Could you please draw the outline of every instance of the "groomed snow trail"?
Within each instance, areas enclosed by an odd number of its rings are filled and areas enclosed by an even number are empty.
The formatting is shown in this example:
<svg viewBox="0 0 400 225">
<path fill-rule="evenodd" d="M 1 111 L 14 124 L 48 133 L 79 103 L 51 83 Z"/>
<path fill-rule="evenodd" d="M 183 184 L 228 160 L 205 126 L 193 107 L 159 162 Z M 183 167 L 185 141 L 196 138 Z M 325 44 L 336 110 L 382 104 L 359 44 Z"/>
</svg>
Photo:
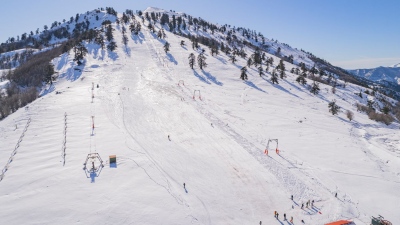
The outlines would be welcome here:
<svg viewBox="0 0 400 225">
<path fill-rule="evenodd" d="M 0 150 L 1 168 L 5 165 L 29 118 L 31 121 L 15 156 L 0 184 L 0 224 L 76 224 L 222 224 L 287 224 L 282 219 L 284 213 L 294 217 L 294 224 L 299 224 L 302 218 L 308 224 L 322 224 L 339 219 L 352 218 L 357 225 L 368 224 L 369 216 L 380 212 L 374 204 L 385 211 L 385 216 L 395 224 L 400 200 L 397 191 L 400 187 L 399 161 L 394 131 L 398 131 L 398 124 L 386 127 L 371 121 L 364 115 L 356 113 L 355 121 L 348 122 L 344 115 L 330 116 L 326 105 L 334 97 L 344 109 L 351 108 L 355 101 L 353 93 L 358 87 L 350 87 L 350 91 L 338 88 L 336 96 L 321 84 L 321 94 L 315 97 L 304 87 L 294 82 L 295 76 L 291 74 L 277 85 L 272 85 L 268 75 L 260 77 L 254 68 L 249 69 L 249 82 L 239 81 L 239 70 L 246 62 L 241 58 L 233 65 L 224 54 L 212 57 L 206 49 L 208 67 L 203 70 L 189 68 L 187 56 L 191 53 L 199 54 L 190 48 L 190 41 L 185 39 L 187 46 L 181 47 L 179 43 L 183 38 L 168 32 L 166 40 L 158 40 L 144 25 L 139 36 L 130 36 L 128 47 L 122 44 L 121 26 L 113 24 L 115 40 L 120 47 L 112 54 L 92 44 L 87 44 L 90 50 L 81 74 L 73 70 L 72 56 L 65 54 L 56 63 L 62 78 L 54 86 L 61 94 L 50 92 L 29 105 L 29 110 L 22 109 L 0 122 L 1 140 Z M 98 152 L 106 165 L 99 173 L 89 177 L 82 168 L 87 154 L 94 151 Z M 270 149 L 268 156 L 263 153 L 269 137 L 279 139 L 280 156 Z M 117 168 L 109 166 L 108 155 L 117 155 Z M 299 207 L 308 200 L 315 200 L 315 208 Z M 65 137 L 67 141 L 65 163 L 59 152 L 64 146 Z M 167 40 L 171 45 L 170 52 L 164 53 L 163 46 Z M 200 91 L 202 99 L 192 98 L 195 89 Z M 67 122 L 68 130 L 65 136 L 65 113 L 69 116 Z M 275 209 L 280 215 L 280 221 L 272 217 Z M 92 136 L 92 116 L 94 116 L 95 128 Z M 95 83 L 93 104 L 91 84 Z M 176 85 L 182 80 L 184 84 Z"/>
</svg>

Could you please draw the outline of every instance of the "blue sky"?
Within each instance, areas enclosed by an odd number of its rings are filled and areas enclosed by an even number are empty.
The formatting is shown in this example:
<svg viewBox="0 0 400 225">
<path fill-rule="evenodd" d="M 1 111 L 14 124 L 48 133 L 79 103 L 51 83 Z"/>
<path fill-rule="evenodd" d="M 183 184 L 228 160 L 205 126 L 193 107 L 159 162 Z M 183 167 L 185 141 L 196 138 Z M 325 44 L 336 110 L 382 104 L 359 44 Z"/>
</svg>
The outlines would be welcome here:
<svg viewBox="0 0 400 225">
<path fill-rule="evenodd" d="M 178 0 L 77 0 L 60 1 L 56 0 L 13 0 L 11 1 L 2 1 L 0 12 L 0 42 L 4 42 L 8 37 L 20 35 L 25 32 L 35 31 L 38 27 L 42 31 L 45 24 L 49 26 L 52 22 L 70 18 L 78 13 L 82 13 L 100 7 L 111 6 L 119 12 L 129 9 L 135 10 L 153 6 L 165 9 L 185 12 L 193 16 L 200 17 L 214 23 L 245 27 L 262 33 L 269 38 L 273 38 L 297 48 L 301 48 L 336 65 L 347 69 L 362 68 L 371 68 L 379 66 L 389 66 L 400 62 L 400 0 L 387 0 L 381 1 L 369 0 L 257 0 L 236 1 L 218 0 L 184 1 Z"/>
</svg>

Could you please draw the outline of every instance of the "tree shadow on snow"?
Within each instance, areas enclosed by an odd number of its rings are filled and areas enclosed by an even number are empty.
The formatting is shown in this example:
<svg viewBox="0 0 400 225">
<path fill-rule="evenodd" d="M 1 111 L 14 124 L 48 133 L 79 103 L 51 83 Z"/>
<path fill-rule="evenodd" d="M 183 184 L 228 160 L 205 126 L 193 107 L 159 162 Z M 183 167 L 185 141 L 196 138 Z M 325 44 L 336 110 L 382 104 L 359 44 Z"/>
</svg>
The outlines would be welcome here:
<svg viewBox="0 0 400 225">
<path fill-rule="evenodd" d="M 112 51 L 109 51 L 108 49 L 108 58 L 113 59 L 111 60 L 116 61 L 119 57 L 117 53 Z"/>
<path fill-rule="evenodd" d="M 178 65 L 178 63 L 174 57 L 173 58 L 172 54 L 168 53 L 166 55 L 169 61 L 170 61 L 176 65 Z"/>
<path fill-rule="evenodd" d="M 291 95 L 295 97 L 299 98 L 303 100 L 302 98 L 292 93 L 284 88 L 278 84 L 272 84 L 272 82 L 264 77 L 263 75 L 262 78 L 263 79 L 269 83 L 274 87 Z"/>
<path fill-rule="evenodd" d="M 137 35 L 131 34 L 131 38 L 134 42 L 135 44 L 139 43 L 142 44 L 144 40 L 145 39 L 143 34 L 141 32 Z"/>
<path fill-rule="evenodd" d="M 64 63 L 58 63 L 56 70 L 59 71 L 61 70 L 64 65 L 68 63 L 68 55 L 69 57 L 68 53 L 64 53 L 61 57 L 60 62 L 62 61 Z"/>
<path fill-rule="evenodd" d="M 124 51 L 126 54 L 126 55 L 130 57 L 131 55 L 131 51 L 130 47 L 129 47 L 125 45 L 124 46 Z"/>
<path fill-rule="evenodd" d="M 244 83 L 253 88 L 259 91 L 266 93 L 266 92 L 254 84 L 253 82 L 249 81 L 244 81 Z"/>
<path fill-rule="evenodd" d="M 96 44 L 87 44 L 86 46 L 89 54 L 91 54 L 95 57 L 93 58 L 97 58 L 99 54 L 99 52 L 100 46 Z"/>
<path fill-rule="evenodd" d="M 52 84 L 39 95 L 42 96 L 43 96 L 54 91 L 55 89 L 55 88 L 54 84 Z"/>
<path fill-rule="evenodd" d="M 85 65 L 85 63 L 81 64 L 83 65 L 77 66 L 76 67 L 75 62 L 70 62 L 71 66 L 66 72 L 66 73 L 60 75 L 60 77 L 64 78 L 69 81 L 74 81 L 78 79 L 79 79 L 82 74 L 82 70 L 84 69 Z"/>
<path fill-rule="evenodd" d="M 227 63 L 226 59 L 223 58 L 219 56 L 214 57 L 224 64 L 228 64 Z"/>
<path fill-rule="evenodd" d="M 199 78 L 199 80 L 207 84 L 212 84 L 202 76 L 201 75 L 196 72 L 198 71 L 193 70 L 194 75 L 198 78 Z"/>
<path fill-rule="evenodd" d="M 285 79 L 284 80 L 285 82 L 291 86 L 302 92 L 303 92 L 305 91 L 301 88 L 288 81 Z"/>
<path fill-rule="evenodd" d="M 223 83 L 217 80 L 216 77 L 215 77 L 208 72 L 207 72 L 203 70 L 202 71 L 203 75 L 205 75 L 207 79 L 208 80 L 216 84 L 217 85 L 222 86 L 223 84 Z"/>
</svg>

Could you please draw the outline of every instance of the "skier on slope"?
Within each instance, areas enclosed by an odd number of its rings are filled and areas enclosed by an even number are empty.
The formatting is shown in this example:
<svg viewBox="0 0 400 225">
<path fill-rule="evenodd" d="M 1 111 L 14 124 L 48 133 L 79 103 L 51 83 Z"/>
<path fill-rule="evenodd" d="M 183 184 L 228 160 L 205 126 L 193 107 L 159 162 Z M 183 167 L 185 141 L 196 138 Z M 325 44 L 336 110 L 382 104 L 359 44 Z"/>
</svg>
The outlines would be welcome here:
<svg viewBox="0 0 400 225">
<path fill-rule="evenodd" d="M 284 213 L 284 220 L 286 220 L 286 213 Z"/>
</svg>

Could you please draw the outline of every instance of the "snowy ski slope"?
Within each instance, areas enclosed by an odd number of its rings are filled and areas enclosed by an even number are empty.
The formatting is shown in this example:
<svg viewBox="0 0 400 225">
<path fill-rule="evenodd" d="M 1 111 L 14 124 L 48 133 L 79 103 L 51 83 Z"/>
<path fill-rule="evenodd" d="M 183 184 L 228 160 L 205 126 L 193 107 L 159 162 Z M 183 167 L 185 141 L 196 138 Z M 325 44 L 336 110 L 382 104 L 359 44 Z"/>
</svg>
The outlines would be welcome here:
<svg viewBox="0 0 400 225">
<path fill-rule="evenodd" d="M 315 97 L 304 87 L 295 82 L 296 75 L 287 72 L 288 78 L 274 85 L 270 82 L 270 74 L 260 77 L 254 67 L 249 68 L 249 80 L 244 82 L 239 79 L 240 68 L 247 63 L 241 58 L 233 65 L 224 53 L 214 57 L 206 50 L 207 66 L 203 71 L 198 68 L 190 69 L 187 58 L 193 51 L 188 40 L 168 32 L 166 40 L 159 40 L 143 26 L 140 36 L 131 36 L 127 48 L 122 45 L 121 25 L 114 24 L 114 38 L 119 46 L 115 52 L 111 53 L 93 44 L 87 44 L 89 52 L 82 72 L 74 70 L 73 53 L 63 55 L 53 61 L 61 78 L 44 92 L 44 96 L 0 122 L 0 168 L 4 167 L 0 184 L 0 224 L 250 224 L 290 224 L 283 220 L 283 214 L 294 217 L 294 223 L 321 224 L 341 219 L 351 219 L 357 224 L 369 224 L 371 216 L 382 215 L 394 224 L 400 223 L 400 158 L 399 124 L 395 123 L 388 126 L 369 120 L 366 115 L 356 112 L 354 104 L 359 101 L 359 87 L 349 84 L 346 89 L 338 88 L 336 94 L 331 94 L 330 87 L 321 84 L 321 93 Z M 106 165 L 95 174 L 85 173 L 83 164 L 88 154 L 97 152 Z M 349 109 L 355 113 L 355 119 L 350 123 L 343 112 L 333 117 L 328 111 L 328 103 L 334 98 L 344 111 Z M 269 155 L 263 154 L 269 138 L 279 140 L 280 155 L 275 153 L 275 143 L 270 144 Z M 109 167 L 108 155 L 117 155 L 117 167 Z M 300 205 L 309 200 L 315 200 L 315 207 L 301 209 Z M 171 43 L 171 51 L 166 54 L 162 48 L 165 41 Z M 272 216 L 275 210 L 279 212 L 279 221 Z M 188 46 L 182 47 L 178 44 L 184 39 Z M 92 104 L 92 82 L 95 86 Z M 92 130 L 92 115 L 96 126 Z M 292 65 L 286 64 L 288 71 Z"/>
</svg>

